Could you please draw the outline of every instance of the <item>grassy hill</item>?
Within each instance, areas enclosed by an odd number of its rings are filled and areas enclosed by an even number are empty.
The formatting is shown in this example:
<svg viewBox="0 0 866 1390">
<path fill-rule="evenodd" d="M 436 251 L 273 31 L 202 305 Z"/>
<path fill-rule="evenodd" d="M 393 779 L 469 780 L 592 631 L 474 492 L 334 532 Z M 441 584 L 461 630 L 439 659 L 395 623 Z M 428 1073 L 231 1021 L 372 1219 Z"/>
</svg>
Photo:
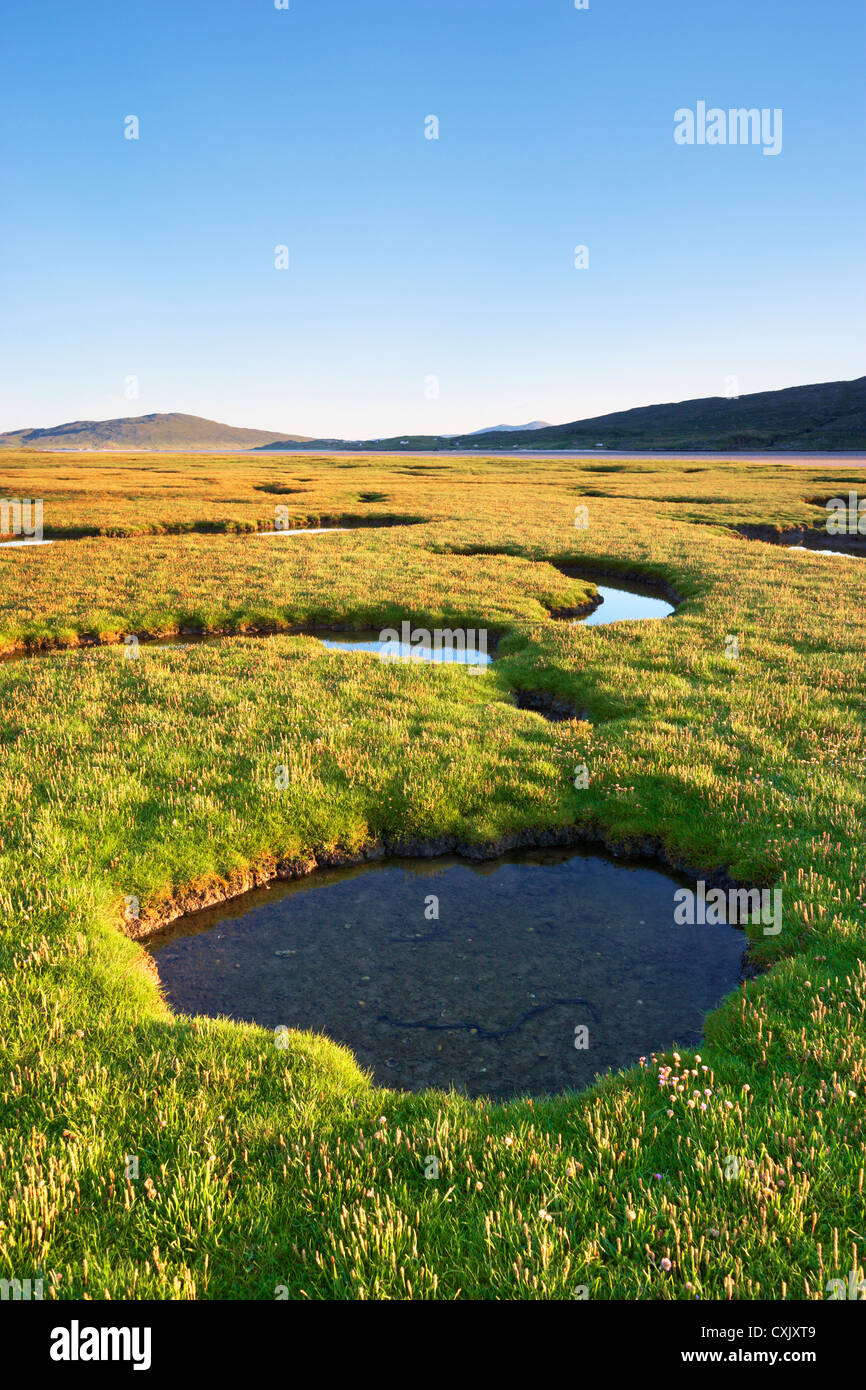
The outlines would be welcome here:
<svg viewBox="0 0 866 1390">
<path fill-rule="evenodd" d="M 38 428 L 13 431 L 0 435 L 0 447 L 33 447 L 62 450 L 110 449 L 123 450 L 192 450 L 249 449 L 277 440 L 306 443 L 310 437 L 297 435 L 280 435 L 270 431 L 234 427 L 192 415 L 174 412 L 100 421 L 76 421 L 45 429 Z"/>
<path fill-rule="evenodd" d="M 50 450 L 193 451 L 237 450 L 291 452 L 302 446 L 388 451 L 408 447 L 425 450 L 470 448 L 594 449 L 600 444 L 609 449 L 672 450 L 750 450 L 754 449 L 851 450 L 866 448 L 866 376 L 855 380 L 814 384 L 752 394 L 733 399 L 714 397 L 638 408 L 542 428 L 484 430 L 461 436 L 404 435 L 369 441 L 345 441 L 235 427 L 184 413 L 155 414 L 102 421 L 76 421 L 46 429 L 17 430 L 0 435 L 0 447 Z"/>
<path fill-rule="evenodd" d="M 633 409 L 539 430 L 502 436 L 503 442 L 527 444 L 536 447 L 595 445 L 600 442 L 609 447 L 733 449 L 743 448 L 852 449 L 866 447 L 866 376 L 856 380 L 814 384 L 751 394 L 734 399 L 714 397 Z M 498 441 L 499 435 L 487 435 L 487 443 Z"/>
<path fill-rule="evenodd" d="M 608 449 L 691 450 L 801 449 L 811 451 L 866 449 L 866 376 L 855 380 L 814 384 L 751 394 L 734 399 L 713 397 L 638 408 L 537 429 L 487 431 L 480 445 L 477 436 L 406 436 L 366 442 L 355 447 L 388 451 L 407 443 L 417 449 L 453 449 L 458 447 L 557 449 L 593 449 L 601 443 Z"/>
</svg>

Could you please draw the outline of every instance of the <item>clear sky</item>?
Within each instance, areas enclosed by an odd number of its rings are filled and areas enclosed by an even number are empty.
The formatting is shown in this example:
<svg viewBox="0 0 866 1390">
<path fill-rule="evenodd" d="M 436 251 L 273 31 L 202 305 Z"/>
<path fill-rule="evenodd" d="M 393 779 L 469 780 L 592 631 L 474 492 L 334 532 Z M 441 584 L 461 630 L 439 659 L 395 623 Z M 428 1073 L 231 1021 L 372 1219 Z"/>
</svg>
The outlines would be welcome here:
<svg viewBox="0 0 866 1390">
<path fill-rule="evenodd" d="M 620 0 L 593 0 L 581 11 L 569 0 L 292 0 L 285 11 L 269 0 L 32 0 L 5 7 L 0 35 L 2 359 L 0 363 L 0 429 L 176 410 L 263 429 L 358 438 L 406 432 L 448 432 L 539 418 L 558 422 L 648 403 L 727 393 L 731 376 L 742 393 L 864 374 L 864 67 L 866 8 L 859 0 Z M 704 100 L 711 107 L 782 108 L 782 153 L 766 156 L 760 146 L 675 144 L 674 113 Z M 574 268 L 576 245 L 589 247 L 589 268 Z M 425 139 L 425 118 L 439 117 L 439 140 Z M 275 246 L 289 247 L 289 269 L 275 268 Z M 139 140 L 124 138 L 129 115 L 139 119 Z"/>
</svg>

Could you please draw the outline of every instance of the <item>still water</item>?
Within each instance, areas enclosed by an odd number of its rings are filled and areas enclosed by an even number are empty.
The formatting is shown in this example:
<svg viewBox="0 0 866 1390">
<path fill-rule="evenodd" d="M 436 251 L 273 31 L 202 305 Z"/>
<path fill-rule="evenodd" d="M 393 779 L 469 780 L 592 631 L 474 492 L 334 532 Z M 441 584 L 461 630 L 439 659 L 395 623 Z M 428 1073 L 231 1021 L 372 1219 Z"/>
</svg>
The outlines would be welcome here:
<svg viewBox="0 0 866 1390">
<path fill-rule="evenodd" d="M 320 871 L 306 879 L 279 884 L 183 919 L 149 942 L 168 999 L 175 1010 L 317 1032 L 347 1046 L 379 1084 L 410 1090 L 452 1086 L 474 1096 L 554 1093 L 587 1085 L 598 1072 L 634 1064 L 640 1056 L 673 1043 L 693 1047 L 701 1037 L 704 1017 L 738 982 L 746 940 L 734 926 L 675 926 L 674 891 L 684 881 L 649 866 L 576 850 L 538 849 L 478 863 L 456 858 L 381 861 L 350 869 Z"/>
<path fill-rule="evenodd" d="M 492 657 L 488 652 L 486 638 L 482 640 L 477 632 L 470 630 L 466 639 L 472 638 L 465 650 L 448 643 L 438 647 L 416 642 L 410 643 L 381 640 L 379 631 L 371 630 L 365 632 L 346 630 L 319 639 L 326 648 L 383 655 L 387 653 L 393 658 L 404 660 L 440 661 L 478 666 L 490 664 Z M 674 605 L 666 600 L 653 596 L 643 588 L 597 585 L 598 593 L 602 602 L 589 616 L 570 620 L 585 625 L 602 625 L 620 621 L 665 618 L 674 612 Z"/>
<path fill-rule="evenodd" d="M 664 599 L 652 596 L 640 589 L 629 587 L 613 587 L 599 584 L 597 588 L 602 601 L 599 607 L 582 621 L 585 625 L 599 625 L 611 623 L 616 621 L 665 618 L 674 612 L 674 605 Z"/>
<path fill-rule="evenodd" d="M 379 630 L 371 630 L 363 632 L 348 630 L 319 639 L 325 648 L 333 650 L 362 652 L 387 656 L 392 660 L 405 661 L 443 662 L 451 664 L 489 665 L 493 657 L 487 650 L 486 633 L 483 639 L 475 640 L 463 647 L 449 643 L 429 644 L 421 642 L 407 642 L 381 639 Z M 477 633 L 472 633 L 473 638 L 477 639 Z"/>
</svg>

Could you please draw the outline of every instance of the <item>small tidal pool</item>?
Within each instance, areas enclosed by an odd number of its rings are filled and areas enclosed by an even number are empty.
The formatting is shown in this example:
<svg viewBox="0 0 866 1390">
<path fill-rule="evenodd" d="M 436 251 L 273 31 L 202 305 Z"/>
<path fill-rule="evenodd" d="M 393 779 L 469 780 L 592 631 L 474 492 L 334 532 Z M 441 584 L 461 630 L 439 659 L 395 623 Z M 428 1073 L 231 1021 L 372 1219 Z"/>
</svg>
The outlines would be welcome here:
<svg viewBox="0 0 866 1390">
<path fill-rule="evenodd" d="M 473 633 L 468 645 L 458 646 L 451 642 L 442 642 L 433 644 L 383 640 L 379 630 L 359 631 L 349 629 L 318 638 L 324 647 L 331 650 L 363 652 L 383 656 L 387 655 L 396 660 L 485 666 L 490 664 L 493 658 L 487 650 L 486 631 L 479 641 Z"/>
<path fill-rule="evenodd" d="M 176 1011 L 318 1032 L 348 1047 L 379 1084 L 405 1090 L 454 1087 L 472 1096 L 539 1095 L 587 1086 L 599 1072 L 635 1064 L 640 1056 L 671 1044 L 693 1046 L 701 1039 L 704 1017 L 739 982 L 746 939 L 731 925 L 675 926 L 673 893 L 685 881 L 654 868 L 579 850 L 539 849 L 481 862 L 459 858 L 385 860 L 347 869 L 320 871 L 305 879 L 271 886 L 181 920 L 148 943 L 169 1002 Z"/>
<path fill-rule="evenodd" d="M 602 625 L 618 621 L 666 618 L 675 611 L 674 605 L 665 599 L 654 596 L 645 590 L 635 587 L 614 587 L 598 584 L 597 589 L 602 602 L 589 616 L 581 620 L 584 625 Z"/>
<path fill-rule="evenodd" d="M 412 660 L 465 664 L 478 667 L 490 664 L 493 658 L 487 649 L 487 633 L 470 629 L 465 648 L 448 643 L 437 646 L 406 642 L 385 642 L 378 631 L 337 631 L 319 639 L 327 649 L 383 655 L 387 651 L 393 659 Z M 620 621 L 664 618 L 676 611 L 673 604 L 652 594 L 645 588 L 599 585 L 597 589 L 601 602 L 587 617 L 569 619 L 573 623 L 587 626 L 608 624 Z"/>
</svg>

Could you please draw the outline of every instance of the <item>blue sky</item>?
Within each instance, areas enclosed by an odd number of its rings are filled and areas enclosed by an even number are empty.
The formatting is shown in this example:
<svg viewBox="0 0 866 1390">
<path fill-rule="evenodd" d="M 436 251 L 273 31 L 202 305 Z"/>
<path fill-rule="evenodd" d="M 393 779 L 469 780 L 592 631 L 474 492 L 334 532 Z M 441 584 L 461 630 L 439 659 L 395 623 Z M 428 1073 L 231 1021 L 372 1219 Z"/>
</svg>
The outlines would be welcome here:
<svg viewBox="0 0 866 1390">
<path fill-rule="evenodd" d="M 723 4 L 593 0 L 579 11 L 570 0 L 300 0 L 279 11 L 272 0 L 50 0 L 8 9 L 2 24 L 0 132 L 5 212 L 0 229 L 4 331 L 0 371 L 0 430 L 174 409 L 260 428 L 356 438 L 407 432 L 446 432 L 539 418 L 557 422 L 658 401 L 725 394 L 733 376 L 741 393 L 864 374 L 863 61 L 866 9 L 858 0 L 729 0 Z M 702 100 L 710 106 L 783 109 L 783 145 L 777 158 L 754 146 L 677 146 L 673 114 Z M 574 269 L 574 246 L 589 246 L 589 269 Z M 127 115 L 140 119 L 140 139 L 123 138 Z M 289 269 L 275 269 L 275 246 L 289 247 Z M 428 115 L 439 117 L 439 140 L 424 138 Z"/>
</svg>

